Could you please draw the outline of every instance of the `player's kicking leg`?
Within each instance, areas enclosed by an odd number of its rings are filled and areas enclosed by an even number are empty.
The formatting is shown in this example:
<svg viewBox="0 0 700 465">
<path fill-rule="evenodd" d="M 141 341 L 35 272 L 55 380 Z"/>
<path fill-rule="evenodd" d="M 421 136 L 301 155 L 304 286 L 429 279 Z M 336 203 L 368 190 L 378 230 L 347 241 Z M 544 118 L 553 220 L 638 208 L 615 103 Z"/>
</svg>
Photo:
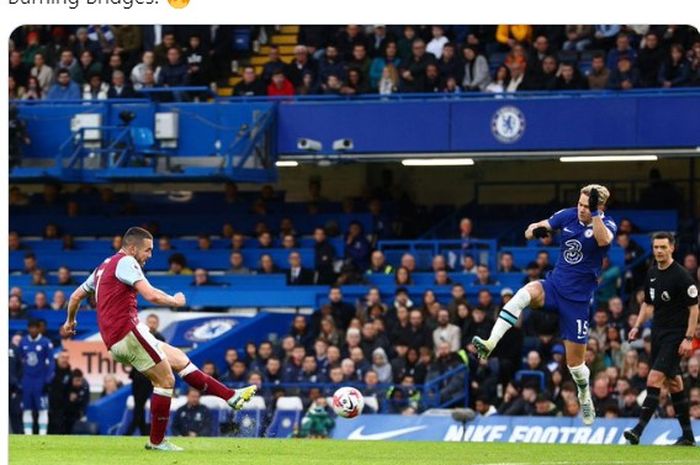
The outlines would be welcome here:
<svg viewBox="0 0 700 465">
<path fill-rule="evenodd" d="M 253 385 L 234 390 L 227 387 L 217 380 L 198 369 L 198 367 L 192 363 L 184 352 L 166 343 L 160 343 L 162 348 L 165 353 L 172 368 L 186 383 L 204 393 L 216 396 L 226 401 L 233 409 L 238 410 L 256 394 L 257 387 Z"/>
<path fill-rule="evenodd" d="M 478 358 L 487 359 L 505 333 L 518 322 L 520 315 L 525 308 L 531 305 L 536 308 L 543 306 L 544 302 L 544 290 L 540 281 L 533 281 L 522 288 L 505 304 L 498 317 L 491 331 L 490 337 L 485 340 L 477 336 L 472 339 L 472 343 L 475 347 Z"/>
</svg>

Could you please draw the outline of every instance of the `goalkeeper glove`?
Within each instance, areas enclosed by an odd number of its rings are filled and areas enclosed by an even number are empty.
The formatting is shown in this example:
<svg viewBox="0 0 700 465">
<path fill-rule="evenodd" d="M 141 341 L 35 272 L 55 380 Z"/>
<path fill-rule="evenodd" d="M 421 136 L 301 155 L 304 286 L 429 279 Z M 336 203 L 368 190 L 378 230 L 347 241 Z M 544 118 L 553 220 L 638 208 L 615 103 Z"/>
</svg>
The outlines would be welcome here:
<svg viewBox="0 0 700 465">
<path fill-rule="evenodd" d="M 588 200 L 588 204 L 592 217 L 600 216 L 599 215 L 598 205 L 599 201 L 599 194 L 596 188 L 591 189 Z"/>
</svg>

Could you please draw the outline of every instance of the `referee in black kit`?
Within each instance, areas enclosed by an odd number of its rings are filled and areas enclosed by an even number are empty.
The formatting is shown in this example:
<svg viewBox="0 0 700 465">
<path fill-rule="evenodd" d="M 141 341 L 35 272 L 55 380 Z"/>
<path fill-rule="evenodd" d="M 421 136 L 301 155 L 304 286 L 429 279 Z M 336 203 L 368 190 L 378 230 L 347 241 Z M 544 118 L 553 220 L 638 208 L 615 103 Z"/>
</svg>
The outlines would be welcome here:
<svg viewBox="0 0 700 465">
<path fill-rule="evenodd" d="M 645 284 L 645 298 L 634 326 L 629 332 L 629 341 L 636 339 L 639 335 L 641 325 L 653 314 L 651 368 L 647 381 L 647 395 L 644 401 L 639 421 L 633 429 L 624 432 L 624 437 L 633 445 L 638 444 L 644 429 L 659 405 L 660 389 L 665 383 L 670 392 L 675 412 L 683 433 L 674 445 L 694 446 L 695 442 L 689 415 L 689 405 L 685 393 L 680 368 L 681 357 L 691 356 L 691 344 L 698 318 L 698 289 L 689 273 L 679 264 L 673 260 L 675 241 L 671 233 L 662 232 L 654 234 L 652 245 L 655 262 L 648 271 Z"/>
</svg>

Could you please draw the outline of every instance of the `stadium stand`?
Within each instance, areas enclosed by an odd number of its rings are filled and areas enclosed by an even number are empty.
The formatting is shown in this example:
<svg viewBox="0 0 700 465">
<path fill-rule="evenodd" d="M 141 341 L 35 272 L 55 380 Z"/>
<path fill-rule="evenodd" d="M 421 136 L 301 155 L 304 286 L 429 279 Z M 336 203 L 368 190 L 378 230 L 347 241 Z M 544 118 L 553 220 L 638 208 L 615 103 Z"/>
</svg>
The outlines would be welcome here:
<svg viewBox="0 0 700 465">
<path fill-rule="evenodd" d="M 396 26 L 368 28 L 345 26 L 218 27 L 178 26 L 165 28 L 162 43 L 155 44 L 150 26 L 25 26 L 13 32 L 10 59 L 10 97 L 16 100 L 10 162 L 14 170 L 10 192 L 9 299 L 10 336 L 14 342 L 32 320 L 44 320 L 43 332 L 58 347 L 67 342 L 59 333 L 67 297 L 103 259 L 118 250 L 119 234 L 131 225 L 143 225 L 156 236 L 154 256 L 146 268 L 149 281 L 168 292 L 185 291 L 189 307 L 186 312 L 161 311 L 163 336 L 191 349 L 189 356 L 227 385 L 260 384 L 261 396 L 236 414 L 204 396 L 201 401 L 211 409 L 211 435 L 286 437 L 293 435 L 306 407 L 341 384 L 358 386 L 366 396 L 366 413 L 414 414 L 438 407 L 473 406 L 481 413 L 534 414 L 536 390 L 550 415 L 577 416 L 579 405 L 568 401 L 575 388 L 563 363 L 556 316 L 531 312 L 508 334 L 498 353 L 486 365 L 476 360 L 469 347 L 473 335 L 487 335 L 501 307 L 525 281 L 544 277 L 559 253 L 556 242 L 522 241 L 521 226 L 565 206 L 559 198 L 547 205 L 480 206 L 423 205 L 385 195 L 343 204 L 314 197 L 310 202 L 287 201 L 285 193 L 267 186 L 241 192 L 230 182 L 216 192 L 196 189 L 188 194 L 127 193 L 115 183 L 97 188 L 76 182 L 170 181 L 170 164 L 159 178 L 137 170 L 163 158 L 176 167 L 177 157 L 210 155 L 201 145 L 235 145 L 242 125 L 268 129 L 281 120 L 275 150 L 295 152 L 299 125 L 316 115 L 318 132 L 354 117 L 390 133 L 390 127 L 374 123 L 394 116 L 397 130 L 360 151 L 437 152 L 460 149 L 472 135 L 449 129 L 477 126 L 470 115 L 493 112 L 496 93 L 515 92 L 534 96 L 529 103 L 540 117 L 571 113 L 568 99 L 576 99 L 585 118 L 597 121 L 600 108 L 625 109 L 626 125 L 594 133 L 621 146 L 697 147 L 697 132 L 692 119 L 677 122 L 677 132 L 662 140 L 652 130 L 670 123 L 654 120 L 653 105 L 666 98 L 693 112 L 697 94 L 669 88 L 700 86 L 700 39 L 694 27 L 620 27 L 605 41 L 588 26 L 525 26 L 517 31 L 504 26 Z M 640 308 L 639 284 L 650 258 L 649 235 L 660 228 L 682 232 L 683 263 L 697 278 L 697 225 L 684 214 L 676 193 L 654 191 L 642 209 L 632 201 L 616 205 L 610 215 L 630 224 L 611 249 L 592 310 L 598 312 L 586 359 L 594 380 L 608 389 L 598 400 L 599 416 L 637 416 L 634 405 L 648 375 L 649 339 L 626 343 L 631 318 Z M 135 415 L 131 386 L 109 386 L 100 379 L 86 413 L 89 423 L 78 424 L 75 433 L 98 427 L 101 434 L 126 434 Z M 175 109 L 186 122 L 178 147 L 156 147 L 150 121 L 161 108 Z M 70 117 L 89 108 L 106 116 L 99 126 L 114 144 L 98 149 L 74 144 L 76 133 L 87 140 L 87 129 L 69 128 Z M 216 168 L 183 168 L 184 180 L 219 184 L 232 178 Z M 93 341 L 97 330 L 94 300 L 81 309 L 78 342 Z M 684 372 L 691 401 L 700 402 L 698 363 L 688 362 Z M 425 112 L 425 131 L 405 131 L 402 118 L 415 118 L 426 104 L 435 112 Z M 109 159 L 88 179 L 75 163 L 88 163 L 98 151 Z M 248 183 L 274 182 L 276 174 L 268 160 L 259 173 L 246 173 Z M 551 150 L 567 145 L 544 137 L 553 131 L 548 126 L 534 139 L 551 145 L 517 148 Z M 269 140 L 255 139 L 248 127 L 244 156 Z M 309 280 L 300 284 L 291 267 L 294 252 Z M 365 103 L 356 107 L 317 103 L 342 98 Z M 460 93 L 460 101 L 425 96 L 429 93 Z M 60 433 L 66 413 L 59 409 L 51 412 Z M 459 230 L 464 217 L 474 220 L 474 233 Z M 42 193 L 19 184 L 47 181 Z M 168 50 L 175 48 L 183 62 L 168 62 Z M 68 70 L 69 82 L 52 82 L 62 69 Z M 177 80 L 182 65 L 191 71 L 189 80 Z M 108 158 L 116 151 L 130 159 L 122 163 Z M 128 37 L 139 39 L 128 51 L 121 46 Z M 573 149 L 589 149 L 587 140 L 576 140 Z M 512 267 L 502 271 L 504 254 L 512 258 Z M 673 417 L 667 401 L 659 416 Z M 458 347 L 444 349 L 451 333 Z M 58 172 L 42 166 L 57 159 Z M 233 168 L 233 148 L 223 158 Z M 296 345 L 303 349 L 302 359 L 292 356 Z M 182 395 L 172 406 L 172 413 L 185 402 Z M 380 105 L 388 94 L 397 105 Z M 214 334 L 197 340 L 197 330 Z M 487 111 L 463 111 L 469 104 Z M 490 124 L 483 125 L 493 145 Z M 693 342 L 700 349 L 700 332 Z"/>
</svg>

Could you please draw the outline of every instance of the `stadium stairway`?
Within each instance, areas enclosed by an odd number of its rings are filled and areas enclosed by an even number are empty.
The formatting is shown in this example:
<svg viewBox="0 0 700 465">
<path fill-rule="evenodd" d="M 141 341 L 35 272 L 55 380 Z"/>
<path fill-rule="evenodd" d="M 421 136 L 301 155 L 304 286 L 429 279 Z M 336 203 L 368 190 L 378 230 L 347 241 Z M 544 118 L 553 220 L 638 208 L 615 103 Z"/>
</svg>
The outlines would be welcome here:
<svg viewBox="0 0 700 465">
<path fill-rule="evenodd" d="M 276 31 L 268 40 L 268 44 L 273 44 L 279 46 L 281 59 L 286 63 L 290 63 L 294 59 L 293 50 L 296 45 L 300 26 L 296 25 L 287 25 L 285 26 L 276 26 Z M 228 97 L 233 95 L 233 87 L 241 81 L 242 77 L 240 76 L 243 66 L 250 65 L 254 66 L 256 75 L 260 76 L 262 72 L 263 66 L 268 60 L 268 56 L 270 51 L 270 45 L 263 45 L 256 50 L 248 62 L 239 67 L 239 74 L 231 76 L 224 85 L 218 87 L 217 92 L 219 96 Z"/>
</svg>

